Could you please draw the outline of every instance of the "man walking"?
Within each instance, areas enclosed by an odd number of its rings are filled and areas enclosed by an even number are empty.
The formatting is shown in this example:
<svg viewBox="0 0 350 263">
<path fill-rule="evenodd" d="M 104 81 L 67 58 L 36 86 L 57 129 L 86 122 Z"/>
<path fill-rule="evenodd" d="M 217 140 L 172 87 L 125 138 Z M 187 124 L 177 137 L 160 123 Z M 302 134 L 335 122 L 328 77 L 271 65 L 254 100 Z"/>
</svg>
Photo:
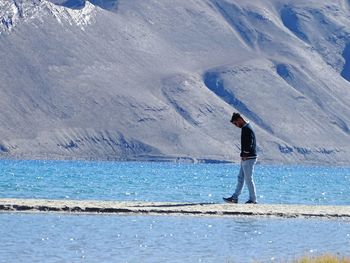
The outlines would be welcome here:
<svg viewBox="0 0 350 263">
<path fill-rule="evenodd" d="M 238 198 L 242 191 L 245 182 L 248 188 L 249 192 L 249 200 L 245 203 L 250 204 L 256 204 L 257 202 L 255 184 L 253 178 L 253 172 L 257 157 L 256 148 L 256 137 L 254 132 L 249 122 L 244 119 L 239 113 L 233 113 L 231 120 L 231 123 L 235 125 L 236 127 L 241 128 L 241 153 L 240 155 L 241 159 L 241 163 L 240 170 L 238 174 L 236 189 L 232 196 L 227 198 L 223 198 L 224 201 L 230 203 L 238 203 Z"/>
</svg>

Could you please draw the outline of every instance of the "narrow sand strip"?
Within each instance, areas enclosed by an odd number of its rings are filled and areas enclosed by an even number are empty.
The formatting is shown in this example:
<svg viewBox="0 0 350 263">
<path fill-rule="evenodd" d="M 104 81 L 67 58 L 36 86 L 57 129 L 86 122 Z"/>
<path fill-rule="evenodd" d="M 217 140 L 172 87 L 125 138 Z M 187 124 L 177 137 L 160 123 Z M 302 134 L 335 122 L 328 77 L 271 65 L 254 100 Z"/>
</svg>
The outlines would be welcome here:
<svg viewBox="0 0 350 263">
<path fill-rule="evenodd" d="M 135 215 L 139 214 L 146 215 L 182 215 L 217 216 L 261 216 L 288 217 L 312 217 L 335 218 L 350 218 L 350 206 L 321 206 L 299 205 L 282 205 L 260 204 L 256 205 L 238 204 L 191 203 L 178 203 L 156 202 L 110 201 L 78 200 L 56 200 L 34 199 L 0 199 L 0 211 L 9 211 L 46 212 L 51 211 L 55 212 L 78 213 L 110 213 Z"/>
</svg>

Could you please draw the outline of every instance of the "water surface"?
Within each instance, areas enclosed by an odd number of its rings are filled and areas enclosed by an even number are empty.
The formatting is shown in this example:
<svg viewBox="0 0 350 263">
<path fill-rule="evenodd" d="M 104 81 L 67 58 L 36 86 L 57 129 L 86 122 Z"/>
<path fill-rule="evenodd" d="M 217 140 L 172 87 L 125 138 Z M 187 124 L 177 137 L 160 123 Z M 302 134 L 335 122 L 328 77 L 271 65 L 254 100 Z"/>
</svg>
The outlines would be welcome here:
<svg viewBox="0 0 350 263">
<path fill-rule="evenodd" d="M 9 213 L 1 212 L 0 217 L 0 262 L 253 262 L 283 262 L 300 256 L 320 254 L 328 252 L 350 257 L 350 220 L 341 220 L 300 219 L 227 217 L 130 216 L 110 215 L 75 215 L 51 213 L 36 214 L 26 213 Z M 0 198 L 27 198 L 159 201 L 164 202 L 222 202 L 222 197 L 231 195 L 235 186 L 239 165 L 229 164 L 178 164 L 170 163 L 47 161 L 11 161 L 1 160 L 0 165 Z M 272 166 L 256 165 L 255 178 L 259 203 L 272 204 L 350 205 L 350 168 L 337 167 L 283 166 Z M 248 194 L 245 187 L 240 202 L 246 202 Z"/>
<path fill-rule="evenodd" d="M 1 246 L 0 253 L 0 262 L 176 262 L 267 262 L 291 260 L 304 255 L 315 255 L 330 252 L 343 255 L 350 255 L 350 221 L 342 220 L 289 219 L 269 218 L 249 218 L 239 217 L 233 218 L 146 216 L 82 215 L 35 214 L 5 213 L 0 215 Z"/>
<path fill-rule="evenodd" d="M 0 161 L 0 198 L 10 197 L 17 198 L 77 199 L 119 200 L 158 201 L 183 202 L 222 202 L 222 197 L 231 195 L 235 186 L 239 165 L 233 164 L 185 164 L 163 163 L 113 162 L 82 162 L 60 161 Z M 255 179 L 259 203 L 334 205 L 350 205 L 350 168 L 336 167 L 280 166 L 271 166 L 257 165 L 255 171 Z M 247 190 L 244 188 L 241 203 L 248 199 Z"/>
</svg>

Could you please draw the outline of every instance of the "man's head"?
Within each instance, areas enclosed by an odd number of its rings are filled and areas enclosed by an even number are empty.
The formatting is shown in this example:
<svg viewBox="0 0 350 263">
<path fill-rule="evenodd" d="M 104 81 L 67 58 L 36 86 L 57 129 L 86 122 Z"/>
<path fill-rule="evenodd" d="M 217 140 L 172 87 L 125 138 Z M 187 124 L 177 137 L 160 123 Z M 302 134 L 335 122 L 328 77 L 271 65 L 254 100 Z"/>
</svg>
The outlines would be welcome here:
<svg viewBox="0 0 350 263">
<path fill-rule="evenodd" d="M 247 123 L 244 119 L 240 114 L 241 113 L 234 112 L 231 119 L 231 123 L 235 125 L 236 127 L 241 128 Z"/>
</svg>

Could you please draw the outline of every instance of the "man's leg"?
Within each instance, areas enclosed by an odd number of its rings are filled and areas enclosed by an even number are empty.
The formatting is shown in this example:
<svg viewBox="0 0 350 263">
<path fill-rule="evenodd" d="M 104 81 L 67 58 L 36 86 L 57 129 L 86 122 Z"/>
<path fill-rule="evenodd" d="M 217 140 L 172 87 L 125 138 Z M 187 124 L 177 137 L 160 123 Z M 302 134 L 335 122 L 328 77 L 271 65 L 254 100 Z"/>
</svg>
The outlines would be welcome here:
<svg viewBox="0 0 350 263">
<path fill-rule="evenodd" d="M 253 174 L 254 166 L 256 162 L 256 159 L 251 159 L 242 162 L 242 167 L 244 175 L 244 179 L 246 184 L 249 191 L 249 200 L 255 202 L 256 202 L 257 197 L 256 196 L 256 191 L 255 184 L 253 178 Z"/>
<path fill-rule="evenodd" d="M 238 199 L 238 198 L 242 191 L 244 184 L 244 171 L 242 165 L 242 161 L 241 164 L 240 170 L 237 176 L 237 180 L 236 189 L 233 195 L 232 196 L 233 198 Z"/>
</svg>

